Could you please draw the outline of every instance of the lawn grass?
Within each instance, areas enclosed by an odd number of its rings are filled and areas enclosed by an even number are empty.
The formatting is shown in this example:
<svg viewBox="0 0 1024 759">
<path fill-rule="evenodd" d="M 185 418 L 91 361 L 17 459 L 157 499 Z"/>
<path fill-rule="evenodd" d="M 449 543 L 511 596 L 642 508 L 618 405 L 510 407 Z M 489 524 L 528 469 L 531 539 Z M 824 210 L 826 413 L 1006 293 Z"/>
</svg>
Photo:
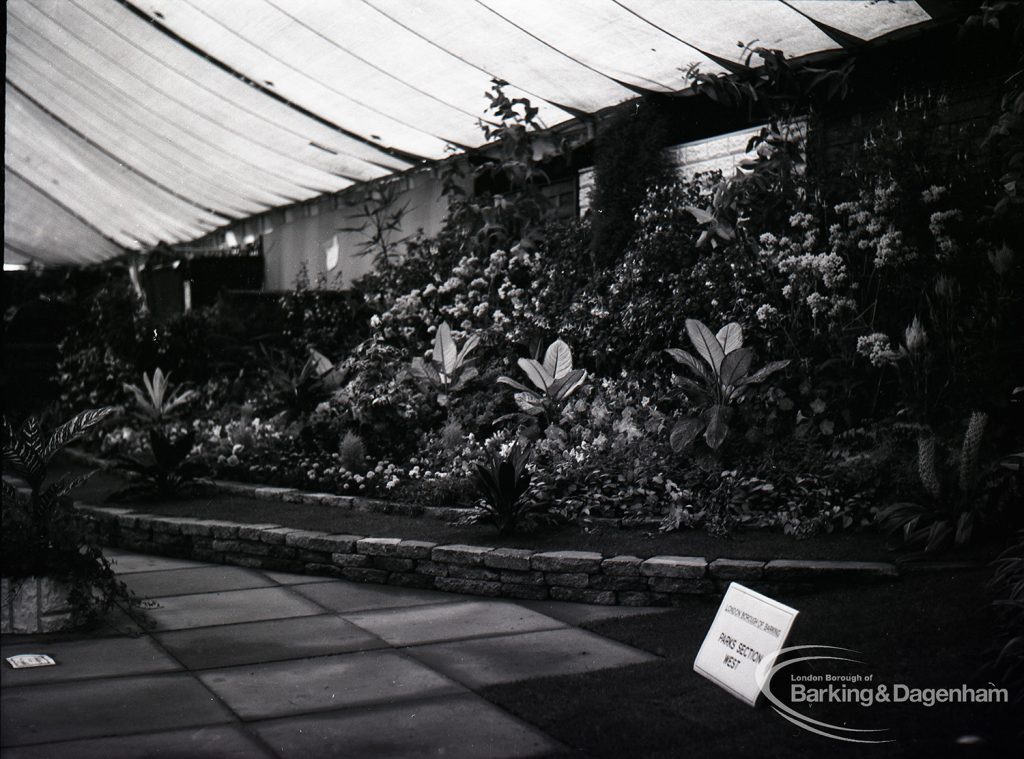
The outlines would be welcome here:
<svg viewBox="0 0 1024 759">
<path fill-rule="evenodd" d="M 693 672 L 693 661 L 717 609 L 719 598 L 694 597 L 682 608 L 659 614 L 601 621 L 583 625 L 598 633 L 664 657 L 659 661 L 610 670 L 488 687 L 483 695 L 588 757 L 788 757 L 792 756 L 939 757 L 1020 756 L 1013 734 L 1020 731 L 1019 705 L 966 704 L 843 706 L 799 710 L 820 719 L 854 727 L 889 727 L 894 744 L 856 745 L 821 737 L 793 726 L 763 702 L 753 709 Z M 981 672 L 993 637 L 986 588 L 987 570 L 917 574 L 882 585 L 776 596 L 800 612 L 787 645 L 831 645 L 856 649 L 877 683 L 902 683 L 912 687 L 986 687 L 993 676 Z M 968 735 L 983 737 L 983 745 L 957 745 L 957 738 Z"/>
</svg>

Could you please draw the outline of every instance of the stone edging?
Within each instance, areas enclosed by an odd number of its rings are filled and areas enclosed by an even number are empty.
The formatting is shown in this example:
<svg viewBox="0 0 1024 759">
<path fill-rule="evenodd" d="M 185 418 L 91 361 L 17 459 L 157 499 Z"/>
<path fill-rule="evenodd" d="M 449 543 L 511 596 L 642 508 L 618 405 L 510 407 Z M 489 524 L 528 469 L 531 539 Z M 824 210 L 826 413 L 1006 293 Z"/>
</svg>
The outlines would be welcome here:
<svg viewBox="0 0 1024 759">
<path fill-rule="evenodd" d="M 827 582 L 853 582 L 876 581 L 898 576 L 896 565 L 879 562 L 782 560 L 764 561 L 671 556 L 660 556 L 644 559 L 633 556 L 605 557 L 597 552 L 573 551 L 536 552 L 526 549 L 500 548 L 329 533 L 290 528 L 275 524 L 250 524 L 154 515 L 124 509 L 77 503 L 76 507 L 93 519 L 99 539 L 106 545 L 159 554 L 269 570 L 332 576 L 352 580 L 486 596 L 536 600 L 548 599 L 625 606 L 676 605 L 689 595 L 719 593 L 734 579 L 764 590 L 812 586 Z"/>
</svg>

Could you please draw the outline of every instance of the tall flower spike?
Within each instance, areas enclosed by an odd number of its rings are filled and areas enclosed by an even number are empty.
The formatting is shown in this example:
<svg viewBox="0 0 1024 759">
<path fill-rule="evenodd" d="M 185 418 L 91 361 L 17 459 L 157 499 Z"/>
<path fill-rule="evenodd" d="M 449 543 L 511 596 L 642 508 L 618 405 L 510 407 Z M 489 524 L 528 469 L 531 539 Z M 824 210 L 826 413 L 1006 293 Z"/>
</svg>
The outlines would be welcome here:
<svg viewBox="0 0 1024 759">
<path fill-rule="evenodd" d="M 983 412 L 973 412 L 969 419 L 967 429 L 964 436 L 960 459 L 959 482 L 961 492 L 966 495 L 971 491 L 977 479 L 978 473 L 978 462 L 980 447 L 987 420 L 987 414 Z"/>
<path fill-rule="evenodd" d="M 916 315 L 905 331 L 905 343 L 907 350 L 911 353 L 916 353 L 923 349 L 927 343 L 927 334 L 918 317 Z"/>
<path fill-rule="evenodd" d="M 930 430 L 921 433 L 918 438 L 918 470 L 921 483 L 928 494 L 937 501 L 941 496 L 941 488 L 936 469 L 936 439 Z"/>
</svg>

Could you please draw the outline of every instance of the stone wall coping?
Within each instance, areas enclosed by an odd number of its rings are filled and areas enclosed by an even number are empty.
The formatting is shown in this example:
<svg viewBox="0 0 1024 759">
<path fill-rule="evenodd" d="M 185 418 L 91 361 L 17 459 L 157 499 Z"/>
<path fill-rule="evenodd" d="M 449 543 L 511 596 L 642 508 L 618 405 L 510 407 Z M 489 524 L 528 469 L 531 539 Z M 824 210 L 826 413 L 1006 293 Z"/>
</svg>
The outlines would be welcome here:
<svg viewBox="0 0 1024 759">
<path fill-rule="evenodd" d="M 734 579 L 767 589 L 802 587 L 810 583 L 879 581 L 899 576 L 896 564 L 877 562 L 776 559 L 761 560 L 660 555 L 646 558 L 577 550 L 549 551 L 457 544 L 439 544 L 429 541 L 332 533 L 279 526 L 160 515 L 77 502 L 76 507 L 93 518 L 98 535 L 105 543 L 130 549 L 264 569 L 334 576 L 350 580 L 426 588 L 488 596 L 538 600 L 549 599 L 620 605 L 678 605 L 687 595 L 720 593 Z"/>
</svg>

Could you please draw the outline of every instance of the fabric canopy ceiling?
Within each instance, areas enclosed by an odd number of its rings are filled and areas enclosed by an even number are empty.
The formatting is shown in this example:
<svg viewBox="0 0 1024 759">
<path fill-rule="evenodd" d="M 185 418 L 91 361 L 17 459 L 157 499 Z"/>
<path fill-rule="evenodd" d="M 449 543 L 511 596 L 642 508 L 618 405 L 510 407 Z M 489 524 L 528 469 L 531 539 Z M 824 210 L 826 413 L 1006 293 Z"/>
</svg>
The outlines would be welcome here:
<svg viewBox="0 0 1024 759">
<path fill-rule="evenodd" d="M 834 49 L 928 21 L 930 16 L 917 2 L 849 0 L 7 0 L 5 260 L 30 258 L 45 263 L 89 263 L 132 251 L 193 240 L 235 220 L 393 173 L 479 144 L 491 78 L 510 81 L 509 95 L 529 97 L 548 126 L 628 100 L 643 92 L 674 92 L 686 86 L 681 72 L 694 63 L 707 72 L 733 71 L 743 55 L 737 41 L 754 42 L 798 56 Z"/>
</svg>

